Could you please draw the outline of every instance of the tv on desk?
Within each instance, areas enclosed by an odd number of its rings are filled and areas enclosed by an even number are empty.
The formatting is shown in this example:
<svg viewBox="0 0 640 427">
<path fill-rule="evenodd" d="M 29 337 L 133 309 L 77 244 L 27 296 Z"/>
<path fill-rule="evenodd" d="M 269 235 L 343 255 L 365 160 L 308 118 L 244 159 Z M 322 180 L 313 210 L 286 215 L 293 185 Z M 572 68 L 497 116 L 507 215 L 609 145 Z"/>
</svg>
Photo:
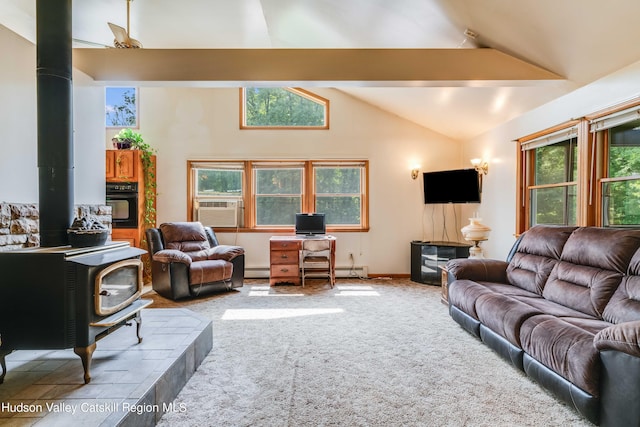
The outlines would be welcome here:
<svg viewBox="0 0 640 427">
<path fill-rule="evenodd" d="M 326 230 L 325 219 L 325 213 L 296 213 L 295 220 L 295 231 L 296 235 L 310 235 L 325 234 Z"/>
</svg>

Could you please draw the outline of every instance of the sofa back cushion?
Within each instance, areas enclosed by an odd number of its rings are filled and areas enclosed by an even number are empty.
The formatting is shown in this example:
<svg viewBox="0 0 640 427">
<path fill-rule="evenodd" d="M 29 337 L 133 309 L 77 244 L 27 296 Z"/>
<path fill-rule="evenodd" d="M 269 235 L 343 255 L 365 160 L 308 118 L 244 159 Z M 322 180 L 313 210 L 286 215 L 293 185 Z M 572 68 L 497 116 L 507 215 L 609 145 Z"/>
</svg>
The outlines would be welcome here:
<svg viewBox="0 0 640 427">
<path fill-rule="evenodd" d="M 631 321 L 640 320 L 640 249 L 633 256 L 628 269 L 628 275 L 624 276 L 620 284 L 604 309 L 603 319 L 611 323 L 619 323 Z"/>
<path fill-rule="evenodd" d="M 560 258 L 564 246 L 567 240 L 576 227 L 547 226 L 539 225 L 531 228 L 518 239 L 516 252 L 511 257 L 507 270 L 507 277 L 510 284 L 540 295 L 542 294 L 545 284 L 552 270 Z"/>
<path fill-rule="evenodd" d="M 564 246 L 559 262 L 554 268 L 543 290 L 543 295 L 546 299 L 595 317 L 602 318 L 605 307 L 618 287 L 624 274 L 627 270 L 631 259 L 640 246 L 640 231 L 589 227 L 575 229 Z"/>
<path fill-rule="evenodd" d="M 205 251 L 211 247 L 207 238 L 205 230 L 202 224 L 198 222 L 173 222 L 169 223 L 164 223 L 159 226 L 162 233 L 166 249 L 174 249 L 184 252 L 191 257 L 194 261 L 198 260 L 198 253 Z"/>
</svg>

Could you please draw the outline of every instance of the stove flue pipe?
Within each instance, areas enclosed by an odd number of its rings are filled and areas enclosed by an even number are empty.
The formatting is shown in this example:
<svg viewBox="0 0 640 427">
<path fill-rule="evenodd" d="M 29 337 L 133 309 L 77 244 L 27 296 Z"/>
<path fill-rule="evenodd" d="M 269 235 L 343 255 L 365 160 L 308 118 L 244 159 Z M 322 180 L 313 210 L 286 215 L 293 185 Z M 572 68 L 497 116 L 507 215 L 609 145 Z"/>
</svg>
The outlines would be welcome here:
<svg viewBox="0 0 640 427">
<path fill-rule="evenodd" d="M 36 0 L 37 79 L 37 127 L 40 225 L 40 245 L 46 247 L 67 245 L 68 240 L 66 231 L 73 221 L 74 194 L 73 165 L 72 47 L 72 0 Z"/>
</svg>

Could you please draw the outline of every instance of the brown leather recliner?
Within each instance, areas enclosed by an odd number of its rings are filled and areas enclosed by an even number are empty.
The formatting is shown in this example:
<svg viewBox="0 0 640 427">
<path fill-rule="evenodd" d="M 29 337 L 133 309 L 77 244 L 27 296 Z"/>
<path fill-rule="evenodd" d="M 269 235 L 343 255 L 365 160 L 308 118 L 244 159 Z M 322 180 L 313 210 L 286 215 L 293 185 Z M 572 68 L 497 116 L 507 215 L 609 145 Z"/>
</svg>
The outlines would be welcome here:
<svg viewBox="0 0 640 427">
<path fill-rule="evenodd" d="M 173 300 L 196 296 L 213 291 L 228 290 L 242 286 L 244 277 L 244 250 L 241 246 L 220 245 L 212 228 L 203 226 L 200 222 L 173 222 L 161 224 L 158 228 L 151 228 L 146 230 L 149 249 L 152 260 L 152 287 L 159 294 Z"/>
</svg>

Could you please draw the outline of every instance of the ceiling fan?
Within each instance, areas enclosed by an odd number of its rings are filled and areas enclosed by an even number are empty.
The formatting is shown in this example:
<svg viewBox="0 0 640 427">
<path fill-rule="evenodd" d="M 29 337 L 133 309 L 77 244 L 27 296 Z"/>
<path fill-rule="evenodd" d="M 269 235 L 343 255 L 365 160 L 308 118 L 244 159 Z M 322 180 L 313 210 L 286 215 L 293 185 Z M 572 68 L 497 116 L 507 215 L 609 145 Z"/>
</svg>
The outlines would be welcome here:
<svg viewBox="0 0 640 427">
<path fill-rule="evenodd" d="M 122 27 L 117 25 L 110 22 L 107 23 L 114 35 L 114 46 L 117 48 L 143 48 L 142 43 L 137 40 L 130 37 L 130 4 L 132 0 L 127 0 L 127 26 L 126 30 Z"/>
</svg>

